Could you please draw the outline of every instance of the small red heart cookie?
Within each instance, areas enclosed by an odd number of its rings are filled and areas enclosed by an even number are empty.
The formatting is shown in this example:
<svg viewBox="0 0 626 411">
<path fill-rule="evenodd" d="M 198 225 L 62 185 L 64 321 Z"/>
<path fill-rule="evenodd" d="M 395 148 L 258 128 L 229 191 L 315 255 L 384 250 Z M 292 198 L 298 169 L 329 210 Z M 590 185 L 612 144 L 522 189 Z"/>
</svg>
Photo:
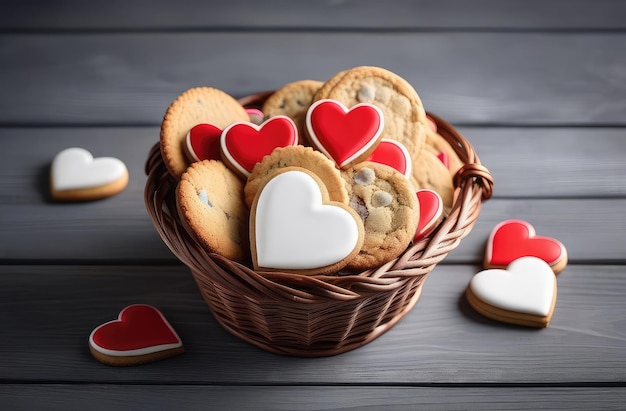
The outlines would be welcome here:
<svg viewBox="0 0 626 411">
<path fill-rule="evenodd" d="M 429 189 L 424 189 L 416 192 L 419 203 L 420 214 L 420 218 L 413 242 L 416 243 L 423 238 L 430 234 L 440 221 L 443 214 L 443 202 L 440 195 L 434 191 Z"/>
<path fill-rule="evenodd" d="M 221 156 L 220 147 L 220 138 L 222 131 L 220 128 L 210 124 L 198 124 L 192 128 L 186 136 L 185 143 L 186 154 L 189 160 L 195 162 L 205 160 L 220 160 Z"/>
<path fill-rule="evenodd" d="M 547 327 L 551 319 L 556 302 L 557 288 L 556 278 L 550 266 L 541 259 L 534 257 L 522 257 L 512 262 L 506 269 L 490 269 L 479 272 L 471 280 L 466 291 L 469 304 L 477 311 L 486 317 L 503 322 L 532 327 Z"/>
<path fill-rule="evenodd" d="M 534 227 L 527 222 L 520 220 L 506 220 L 497 225 L 492 231 L 488 240 L 485 254 L 484 263 L 484 268 L 501 268 L 505 267 L 513 261 L 521 257 L 528 256 L 533 256 L 541 259 L 547 263 L 551 267 L 556 275 L 563 270 L 567 264 L 567 252 L 565 246 L 557 240 L 549 237 L 544 237 L 536 236 Z"/>
<path fill-rule="evenodd" d="M 251 172 L 254 166 L 278 147 L 294 146 L 298 144 L 297 128 L 293 120 L 285 116 L 277 116 L 271 118 L 259 125 L 248 122 L 238 122 L 230 125 L 224 129 L 220 137 L 220 142 L 222 158 L 226 164 L 239 174 L 247 177 Z"/>
<path fill-rule="evenodd" d="M 449 157 L 447 153 L 443 151 L 442 151 L 437 154 L 437 158 L 446 166 L 446 168 L 450 169 L 450 161 Z"/>
<path fill-rule="evenodd" d="M 383 138 L 373 152 L 366 160 L 390 166 L 398 171 L 408 178 L 411 176 L 412 168 L 412 161 L 409 153 L 403 144 L 397 141 Z"/>
<path fill-rule="evenodd" d="M 309 108 L 306 115 L 306 126 L 312 145 L 332 159 L 341 168 L 346 168 L 367 158 L 374 150 L 380 141 L 384 125 L 383 115 L 380 109 L 373 104 L 365 103 L 357 104 L 349 109 L 337 100 L 324 99 L 315 102 Z"/>
<path fill-rule="evenodd" d="M 184 349 L 181 339 L 158 309 L 148 305 L 138 304 L 126 307 L 119 314 L 118 319 L 103 324 L 94 329 L 89 338 L 89 345 L 91 353 L 97 360 L 105 364 L 115 366 L 126 366 L 142 364 L 166 358 L 183 353 Z"/>
</svg>

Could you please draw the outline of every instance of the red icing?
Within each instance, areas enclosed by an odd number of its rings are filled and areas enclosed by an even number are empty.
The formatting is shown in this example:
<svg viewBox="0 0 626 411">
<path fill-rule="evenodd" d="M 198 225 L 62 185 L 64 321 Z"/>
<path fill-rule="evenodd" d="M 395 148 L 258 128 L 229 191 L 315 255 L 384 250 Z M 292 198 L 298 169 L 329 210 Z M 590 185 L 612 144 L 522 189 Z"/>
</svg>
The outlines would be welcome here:
<svg viewBox="0 0 626 411">
<path fill-rule="evenodd" d="M 123 351 L 133 350 L 167 344 L 174 344 L 181 343 L 179 338 L 162 315 L 156 308 L 146 305 L 132 305 L 121 311 L 117 320 L 106 323 L 100 326 L 93 332 L 92 339 L 95 344 L 100 347 L 108 350 Z"/>
<path fill-rule="evenodd" d="M 450 163 L 448 154 L 445 152 L 441 151 L 437 156 L 437 157 L 449 170 L 450 166 Z"/>
<path fill-rule="evenodd" d="M 275 148 L 296 145 L 298 142 L 297 129 L 292 120 L 285 116 L 277 116 L 269 119 L 259 126 L 252 123 L 246 123 L 242 122 L 233 124 L 224 130 L 221 136 L 221 147 L 223 152 L 231 163 L 235 163 L 235 167 L 240 167 L 248 173 L 252 171 L 254 165 L 261 161 L 263 157 L 271 153 Z"/>
<path fill-rule="evenodd" d="M 518 258 L 526 256 L 532 256 L 537 257 L 552 265 L 560 260 L 563 256 L 565 249 L 562 243 L 552 238 L 536 236 L 534 228 L 529 223 L 519 220 L 507 220 L 496 226 L 492 232 L 487 245 L 488 260 L 490 265 L 495 266 L 506 266 Z"/>
<path fill-rule="evenodd" d="M 307 114 L 307 127 L 314 143 L 320 151 L 324 152 L 341 167 L 349 164 L 355 161 L 373 145 L 377 143 L 383 127 L 382 112 L 371 104 L 359 104 L 348 110 L 343 104 L 333 100 L 320 100 L 311 106 Z"/>
<path fill-rule="evenodd" d="M 219 141 L 222 130 L 214 125 L 208 124 L 198 124 L 190 130 L 188 138 L 188 147 L 192 155 L 199 161 L 207 159 L 211 159 L 220 160 L 220 143 Z"/>
<path fill-rule="evenodd" d="M 367 161 L 371 161 L 387 165 L 392 167 L 401 173 L 408 177 L 410 175 L 411 167 L 411 159 L 409 154 L 402 144 L 396 141 L 392 140 L 383 139 L 372 153 L 367 159 Z"/>
<path fill-rule="evenodd" d="M 438 221 L 443 211 L 443 205 L 441 197 L 435 192 L 431 190 L 425 189 L 416 192 L 419 203 L 420 217 L 417 229 L 413 241 L 416 242 L 425 237 L 436 227 L 435 223 Z"/>
</svg>

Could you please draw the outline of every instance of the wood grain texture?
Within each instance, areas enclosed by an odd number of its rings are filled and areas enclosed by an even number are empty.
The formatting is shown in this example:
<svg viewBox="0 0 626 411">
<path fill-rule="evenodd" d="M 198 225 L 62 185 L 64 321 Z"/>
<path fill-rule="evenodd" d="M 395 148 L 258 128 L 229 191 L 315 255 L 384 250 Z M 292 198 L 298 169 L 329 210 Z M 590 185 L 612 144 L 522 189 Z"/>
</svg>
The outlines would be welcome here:
<svg viewBox="0 0 626 411">
<path fill-rule="evenodd" d="M 493 198 L 626 198 L 626 183 L 623 178 L 626 173 L 626 162 L 622 160 L 626 149 L 626 128 L 522 128 L 500 127 L 458 127 L 459 131 L 472 143 L 482 162 L 491 172 L 496 182 Z M 4 149 L 0 154 L 0 173 L 11 178 L 0 179 L 0 199 L 19 204 L 39 204 L 50 199 L 47 193 L 49 165 L 56 154 L 67 147 L 82 147 L 92 152 L 94 156 L 114 156 L 125 162 L 131 175 L 129 186 L 126 190 L 125 199 L 141 197 L 145 180 L 143 166 L 150 149 L 159 139 L 159 127 L 96 127 L 22 128 L 0 127 L 0 136 Z"/>
<path fill-rule="evenodd" d="M 176 261 L 162 242 L 148 217 L 143 200 L 145 177 L 143 165 L 150 147 L 158 141 L 158 127 L 120 128 L 0 128 L 0 136 L 5 148 L 0 154 L 0 197 L 0 228 L 6 241 L 0 242 L 0 258 L 6 261 L 70 261 L 137 262 L 146 260 L 169 262 Z M 496 181 L 494 198 L 484 204 L 482 214 L 471 234 L 443 263 L 475 263 L 481 261 L 485 241 L 492 228 L 502 220 L 513 218 L 525 219 L 535 225 L 539 234 L 557 238 L 567 245 L 571 261 L 625 261 L 626 247 L 622 240 L 626 222 L 621 216 L 626 205 L 624 175 L 626 166 L 621 157 L 625 147 L 622 129 L 522 129 L 460 128 L 473 143 L 483 161 L 493 172 Z M 106 200 L 77 204 L 54 203 L 50 200 L 48 188 L 50 162 L 59 151 L 72 146 L 87 148 L 95 156 L 114 156 L 125 162 L 130 171 L 130 181 L 126 191 Z M 503 138 L 511 149 L 502 154 Z"/>
<path fill-rule="evenodd" d="M 612 405 L 626 401 L 626 389 L 619 387 L 580 388 L 555 387 L 547 388 L 475 387 L 459 388 L 375 386 L 363 387 L 330 387 L 308 386 L 294 387 L 258 386 L 223 386 L 163 385 L 135 386 L 106 384 L 83 386 L 61 384 L 55 385 L 31 384 L 25 385 L 8 384 L 0 386 L 0 399 L 5 406 L 11 409 L 37 409 L 44 403 L 47 410 L 81 410 L 89 403 L 89 410 L 172 410 L 176 409 L 193 410 L 219 409 L 254 410 L 264 409 L 279 410 L 321 410 L 354 409 L 364 410 L 415 409 L 442 410 L 474 408 L 484 410 L 594 410 L 615 409 Z"/>
<path fill-rule="evenodd" d="M 137 0 L 130 1 L 118 0 L 84 2 L 75 0 L 52 3 L 40 0 L 3 1 L 0 7 L 0 27 L 6 30 L 26 29 L 39 30 L 80 30 L 99 29 L 162 30 L 183 29 L 202 30 L 275 28 L 280 29 L 404 29 L 550 29 L 625 29 L 623 17 L 624 8 L 620 2 L 605 0 L 588 1 L 568 0 L 535 1 L 505 0 L 480 0 L 469 3 L 462 0 L 445 0 L 437 2 L 436 7 L 429 1 L 394 0 L 382 2 L 374 0 L 342 1 L 333 0 L 307 1 L 273 0 L 271 4 L 248 0 L 238 0 L 226 2 L 207 2 L 199 0 L 186 0 L 178 2 Z"/>
<path fill-rule="evenodd" d="M 507 325 L 483 318 L 472 310 L 463 298 L 464 289 L 478 268 L 466 265 L 438 266 L 427 280 L 422 297 L 412 312 L 390 331 L 366 346 L 335 357 L 311 359 L 285 357 L 265 352 L 230 335 L 217 324 L 201 297 L 189 272 L 183 267 L 135 266 L 0 266 L 0 300 L 3 304 L 0 327 L 7 330 L 0 341 L 0 350 L 3 354 L 3 380 L 26 382 L 169 384 L 334 385 L 338 384 L 411 385 L 446 384 L 554 384 L 561 385 L 620 384 L 626 381 L 626 327 L 624 322 L 626 279 L 622 266 L 588 266 L 570 265 L 558 278 L 559 295 L 550 328 L 539 330 Z M 186 348 L 186 354 L 160 362 L 132 368 L 116 368 L 103 365 L 92 359 L 87 348 L 87 338 L 91 330 L 101 323 L 113 319 L 122 308 L 133 303 L 153 304 L 161 310 L 182 338 Z"/>
<path fill-rule="evenodd" d="M 175 258 L 165 247 L 149 219 L 141 198 L 129 198 L 122 194 L 103 202 L 69 205 L 21 205 L 18 213 L 13 205 L 0 203 L 0 225 L 5 240 L 0 246 L 0 257 L 6 262 L 17 261 L 62 262 L 67 261 L 88 263 L 98 261 L 103 263 L 124 262 L 129 263 L 145 261 L 176 262 Z M 624 262 L 626 258 L 626 245 L 623 240 L 626 224 L 622 216 L 626 205 L 626 199 L 582 199 L 544 200 L 522 199 L 504 200 L 494 199 L 484 204 L 480 217 L 472 232 L 441 264 L 482 262 L 486 239 L 494 226 L 504 220 L 513 218 L 526 220 L 534 226 L 539 234 L 557 238 L 567 246 L 570 261 L 595 263 L 610 262 Z"/>
<path fill-rule="evenodd" d="M 4 70 L 0 80 L 0 123 L 6 125 L 60 124 L 119 125 L 158 125 L 166 108 L 177 95 L 192 86 L 211 85 L 238 96 L 278 87 L 290 81 L 306 78 L 325 80 L 341 70 L 360 65 L 381 65 L 406 78 L 420 94 L 427 108 L 454 123 L 525 125 L 625 125 L 626 102 L 622 67 L 626 66 L 626 54 L 622 52 L 626 33 L 566 34 L 437 32 L 433 33 L 340 33 L 217 32 L 213 33 L 132 33 L 17 35 L 0 35 L 0 61 Z"/>
</svg>

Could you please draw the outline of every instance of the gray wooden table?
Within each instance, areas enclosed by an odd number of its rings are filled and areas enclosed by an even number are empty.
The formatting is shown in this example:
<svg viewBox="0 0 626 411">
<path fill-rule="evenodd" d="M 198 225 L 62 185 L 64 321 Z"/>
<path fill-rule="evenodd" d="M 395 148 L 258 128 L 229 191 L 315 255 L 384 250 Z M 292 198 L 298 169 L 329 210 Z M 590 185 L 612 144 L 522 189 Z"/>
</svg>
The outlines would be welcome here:
<svg viewBox="0 0 626 411">
<path fill-rule="evenodd" d="M 218 4 L 202 1 L 5 1 L 0 1 L 0 402 L 2 409 L 351 409 L 622 409 L 626 407 L 626 86 L 626 4 L 615 1 L 374 1 L 265 1 L 232 0 Z M 170 101 L 187 88 L 207 84 L 240 96 L 304 78 L 325 80 L 338 71 L 362 64 L 383 66 L 405 77 L 419 92 L 427 109 L 452 122 L 472 143 L 496 180 L 494 196 L 486 205 L 472 234 L 431 273 L 416 308 L 388 333 L 362 348 L 334 357 L 315 359 L 290 358 L 267 353 L 235 338 L 220 327 L 201 298 L 189 271 L 173 257 L 153 228 L 143 204 L 144 162 L 151 146 L 157 142 L 161 118 Z M 550 328 L 539 330 L 503 325 L 476 315 L 462 296 L 469 279 L 479 270 L 487 234 L 499 221 L 511 218 L 526 219 L 542 234 L 560 239 L 569 250 L 570 264 L 558 279 L 559 296 Z M 92 328 L 115 317 L 120 309 L 132 303 L 150 303 L 161 309 L 181 335 L 187 349 L 184 355 L 161 362 L 130 368 L 112 368 L 92 360 L 86 342 Z M 85 147 L 97 156 L 116 156 L 130 169 L 130 186 L 117 197 L 84 204 L 56 204 L 48 199 L 48 171 L 53 155 L 70 146 Z"/>
</svg>

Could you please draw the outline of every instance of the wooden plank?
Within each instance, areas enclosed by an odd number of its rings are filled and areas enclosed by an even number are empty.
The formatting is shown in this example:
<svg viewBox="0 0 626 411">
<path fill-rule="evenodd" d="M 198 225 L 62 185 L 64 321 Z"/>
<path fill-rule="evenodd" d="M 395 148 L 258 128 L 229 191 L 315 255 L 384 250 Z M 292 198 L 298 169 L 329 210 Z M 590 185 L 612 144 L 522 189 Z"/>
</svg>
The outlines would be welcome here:
<svg viewBox="0 0 626 411">
<path fill-rule="evenodd" d="M 358 387 L 345 386 L 339 387 L 306 386 L 302 387 L 248 386 L 227 387 L 222 386 L 164 385 L 135 386 L 106 384 L 89 385 L 2 384 L 0 388 L 0 398 L 5 407 L 12 409 L 86 409 L 95 410 L 178 409 L 193 410 L 222 409 L 253 410 L 265 409 L 278 410 L 332 410 L 342 408 L 365 410 L 418 408 L 434 410 L 465 409 L 469 407 L 484 410 L 586 410 L 619 409 L 626 400 L 626 391 L 623 387 L 577 388 L 563 387 L 537 388 L 519 387 L 497 387 L 493 388 L 469 387 L 442 388 L 438 387 L 396 387 L 392 386 Z"/>
<path fill-rule="evenodd" d="M 197 85 L 211 85 L 237 96 L 278 87 L 287 82 L 303 78 L 326 79 L 343 69 L 359 65 L 376 65 L 386 67 L 407 79 L 419 92 L 427 108 L 454 123 L 528 125 L 623 125 L 626 101 L 621 68 L 626 66 L 626 54 L 622 52 L 626 37 L 625 33 L 604 33 L 584 34 L 428 32 L 408 33 L 291 33 L 287 36 L 279 32 L 217 32 L 212 33 L 48 34 L 0 35 L 0 60 L 4 75 L 0 77 L 0 123 L 5 125 L 72 124 L 158 125 L 168 105 L 182 91 Z"/>
<path fill-rule="evenodd" d="M 459 127 L 459 131 L 471 142 L 482 162 L 491 172 L 495 180 L 494 197 L 498 198 L 541 197 L 549 198 L 570 197 L 624 197 L 626 193 L 626 184 L 621 176 L 626 175 L 626 164 L 623 160 L 623 153 L 626 153 L 626 130 L 622 128 L 509 128 Z"/>
<path fill-rule="evenodd" d="M 0 204 L 0 224 L 5 240 L 0 246 L 0 257 L 5 262 L 109 262 L 136 262 L 147 261 L 175 262 L 175 257 L 167 251 L 150 220 L 140 198 L 126 198 L 121 195 L 105 202 L 70 205 L 19 205 Z M 626 199 L 572 200 L 527 200 L 523 199 L 505 200 L 493 199 L 484 205 L 482 213 L 471 234 L 460 243 L 459 247 L 447 256 L 443 263 L 479 263 L 483 258 L 485 241 L 495 225 L 504 220 L 513 218 L 526 220 L 536 227 L 538 234 L 556 238 L 563 242 L 568 250 L 570 262 L 600 263 L 605 262 L 625 262 L 626 248 L 623 239 L 626 222 L 622 217 L 626 204 Z"/>
<path fill-rule="evenodd" d="M 5 149 L 0 156 L 0 174 L 5 177 L 0 182 L 0 229 L 7 240 L 0 243 L 0 258 L 6 261 L 175 261 L 162 242 L 148 217 L 143 200 L 145 180 L 143 165 L 150 147 L 157 142 L 158 129 L 153 127 L 123 128 L 95 128 L 0 128 L 0 137 Z M 571 261 L 623 261 L 626 251 L 622 238 L 626 223 L 622 216 L 626 202 L 623 178 L 625 164 L 621 159 L 625 142 L 621 129 L 505 129 L 463 128 L 466 134 L 496 178 L 495 198 L 487 202 L 472 234 L 461 243 L 460 247 L 448 256 L 444 263 L 477 262 L 482 260 L 483 244 L 492 228 L 500 221 L 511 218 L 523 218 L 535 225 L 539 233 L 559 238 L 569 248 Z M 105 200 L 80 204 L 59 204 L 50 202 L 48 191 L 49 166 L 55 154 L 65 148 L 73 146 L 85 147 L 96 156 L 115 156 L 126 163 L 130 172 L 130 186 L 119 195 Z M 547 196 L 556 197 L 596 195 L 600 198 L 523 198 Z M 502 138 L 506 138 L 511 150 L 501 153 Z M 589 158 L 602 158 L 604 162 L 592 162 Z"/>
<path fill-rule="evenodd" d="M 571 265 L 558 277 L 559 295 L 550 328 L 538 330 L 505 325 L 483 318 L 470 309 L 462 295 L 468 282 L 477 269 L 472 265 L 438 266 L 427 280 L 422 297 L 413 311 L 390 331 L 365 347 L 334 357 L 311 359 L 286 357 L 268 353 L 239 340 L 226 332 L 214 320 L 186 269 L 178 266 L 0 266 L 0 299 L 3 303 L 0 328 L 6 331 L 0 341 L 4 382 L 98 383 L 167 384 L 335 385 L 340 384 L 377 385 L 483 384 L 622 385 L 626 380 L 626 330 L 623 326 L 623 314 L 626 309 L 626 279 L 623 266 Z M 120 309 L 131 303 L 148 303 L 160 308 L 181 336 L 186 346 L 185 355 L 140 367 L 118 368 L 105 366 L 90 358 L 86 339 L 94 327 L 115 317 Z"/>
<path fill-rule="evenodd" d="M 39 0 L 4 1 L 0 8 L 0 26 L 5 30 L 88 30 L 92 29 L 161 30 L 214 30 L 239 28 L 252 29 L 276 28 L 281 29 L 399 29 L 407 30 L 430 29 L 621 29 L 625 27 L 623 19 L 624 9 L 619 2 L 604 0 L 591 2 L 579 0 L 555 0 L 529 3 L 517 0 L 512 1 L 478 0 L 469 4 L 461 0 L 445 0 L 436 2 L 400 0 L 381 2 L 374 0 L 361 0 L 354 2 L 325 0 L 313 2 L 280 0 L 262 3 L 249 0 L 238 0 L 225 3 L 208 3 L 197 0 L 184 0 L 173 4 L 164 0 L 152 1 L 124 1 L 120 0 L 84 2 L 73 0 L 53 4 Z"/>
<path fill-rule="evenodd" d="M 493 198 L 559 198 L 626 197 L 626 185 L 622 178 L 626 173 L 626 163 L 622 160 L 626 149 L 625 128 L 513 128 L 459 127 L 459 131 L 471 142 L 484 165 L 488 167 L 496 182 Z M 20 203 L 40 203 L 42 199 L 48 200 L 48 166 L 56 154 L 65 148 L 77 146 L 90 150 L 95 156 L 114 156 L 123 160 L 130 169 L 131 181 L 127 191 L 132 198 L 141 197 L 145 180 L 143 166 L 150 148 L 159 141 L 159 127 L 107 128 L 92 127 L 52 128 L 0 128 L 0 138 L 5 149 L 0 155 L 0 174 L 12 177 L 0 180 L 0 198 Z"/>
</svg>

